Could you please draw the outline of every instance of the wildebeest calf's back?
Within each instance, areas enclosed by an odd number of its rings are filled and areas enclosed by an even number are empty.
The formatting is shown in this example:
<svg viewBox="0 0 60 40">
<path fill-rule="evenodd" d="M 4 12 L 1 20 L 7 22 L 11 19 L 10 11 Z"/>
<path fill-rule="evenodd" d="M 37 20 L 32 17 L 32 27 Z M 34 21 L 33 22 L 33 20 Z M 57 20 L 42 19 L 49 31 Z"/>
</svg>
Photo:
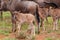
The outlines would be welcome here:
<svg viewBox="0 0 60 40">
<path fill-rule="evenodd" d="M 22 13 L 18 13 L 18 12 L 14 15 L 16 15 L 17 21 L 23 23 L 23 22 L 32 23 L 34 20 L 35 22 L 35 18 L 34 15 L 33 15 L 29 13 L 30 14 L 24 13 L 26 14 Z"/>
</svg>

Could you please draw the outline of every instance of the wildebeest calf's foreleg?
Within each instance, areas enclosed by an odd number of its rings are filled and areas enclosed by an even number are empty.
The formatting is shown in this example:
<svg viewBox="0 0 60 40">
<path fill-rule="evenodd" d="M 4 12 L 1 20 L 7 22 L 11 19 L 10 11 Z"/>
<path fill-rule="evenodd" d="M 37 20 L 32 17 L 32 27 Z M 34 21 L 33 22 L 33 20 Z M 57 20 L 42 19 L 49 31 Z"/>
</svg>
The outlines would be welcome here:
<svg viewBox="0 0 60 40">
<path fill-rule="evenodd" d="M 19 23 L 15 22 L 17 23 L 16 30 L 16 37 L 19 37 L 20 33 L 21 25 L 21 23 Z"/>
<path fill-rule="evenodd" d="M 12 14 L 12 32 L 15 32 L 16 30 L 16 20 L 15 22 L 16 18 L 15 20 L 15 16 L 16 15 Z"/>
<path fill-rule="evenodd" d="M 58 24 L 57 26 L 58 19 L 54 19 L 53 17 L 53 30 L 58 30 Z"/>
</svg>

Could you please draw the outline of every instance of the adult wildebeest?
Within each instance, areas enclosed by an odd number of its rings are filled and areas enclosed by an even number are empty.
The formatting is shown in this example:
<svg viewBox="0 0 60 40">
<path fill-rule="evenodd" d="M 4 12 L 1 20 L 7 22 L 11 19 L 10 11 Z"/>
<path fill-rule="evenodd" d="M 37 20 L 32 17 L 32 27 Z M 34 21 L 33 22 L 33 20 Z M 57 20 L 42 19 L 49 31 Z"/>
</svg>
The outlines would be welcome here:
<svg viewBox="0 0 60 40">
<path fill-rule="evenodd" d="M 5 1 L 0 2 L 4 4 L 2 4 L 2 8 L 0 8 L 0 10 L 9 10 L 11 12 L 12 16 L 12 21 L 13 25 L 16 25 L 15 24 L 15 20 L 14 22 L 15 18 L 14 13 L 12 12 L 16 11 L 20 11 L 25 13 L 26 12 L 30 13 L 36 16 L 36 18 L 38 22 L 39 25 L 40 21 L 39 18 L 38 9 L 39 5 L 36 3 L 32 1 L 27 1 L 15 0 L 11 0 L 7 2 Z M 13 26 L 12 30 L 13 28 L 13 33 L 15 30 L 15 26 L 14 26 Z"/>
<path fill-rule="evenodd" d="M 29 26 L 28 25 L 28 30 L 31 30 L 31 35 L 35 36 L 35 29 L 34 22 L 36 22 L 35 17 L 35 16 L 30 13 L 20 13 L 16 11 L 14 12 L 13 12 L 16 18 L 16 20 L 15 18 L 16 22 L 17 28 L 16 26 L 17 30 L 17 33 L 19 37 L 21 26 L 22 24 L 26 22 Z"/>
</svg>

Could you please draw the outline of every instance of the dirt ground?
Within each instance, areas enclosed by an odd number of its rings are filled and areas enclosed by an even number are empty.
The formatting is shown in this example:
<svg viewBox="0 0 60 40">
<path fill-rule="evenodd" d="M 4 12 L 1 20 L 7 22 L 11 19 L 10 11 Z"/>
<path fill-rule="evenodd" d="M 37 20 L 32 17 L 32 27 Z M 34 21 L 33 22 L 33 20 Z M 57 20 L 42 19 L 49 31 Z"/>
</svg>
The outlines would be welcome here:
<svg viewBox="0 0 60 40">
<path fill-rule="evenodd" d="M 14 33 L 10 33 L 12 34 L 9 34 L 9 36 L 7 36 L 0 34 L 0 40 L 1 40 L 7 37 L 11 38 L 15 38 L 15 34 Z"/>
<path fill-rule="evenodd" d="M 54 37 L 52 36 L 59 38 L 60 38 L 60 34 L 58 34 L 53 32 L 51 33 L 44 33 L 37 35 L 36 34 L 35 40 L 45 40 L 45 38 L 50 37 Z M 1 35 L 0 33 L 0 40 L 4 39 L 5 37 L 14 38 L 15 38 L 15 34 L 13 33 L 12 32 L 9 36 Z"/>
<path fill-rule="evenodd" d="M 36 36 L 36 40 L 44 40 L 49 37 L 54 38 L 52 37 L 59 38 L 60 38 L 60 34 L 58 34 L 54 32 L 50 33 L 46 33 L 40 34 Z"/>
</svg>

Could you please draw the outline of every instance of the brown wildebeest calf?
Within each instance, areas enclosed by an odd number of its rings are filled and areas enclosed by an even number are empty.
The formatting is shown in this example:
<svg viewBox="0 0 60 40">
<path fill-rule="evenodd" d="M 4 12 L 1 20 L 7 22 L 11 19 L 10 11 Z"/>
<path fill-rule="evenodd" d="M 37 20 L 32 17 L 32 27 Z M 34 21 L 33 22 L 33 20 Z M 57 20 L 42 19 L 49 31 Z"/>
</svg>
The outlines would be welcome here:
<svg viewBox="0 0 60 40">
<path fill-rule="evenodd" d="M 51 6 L 49 12 L 51 16 L 53 19 L 53 30 L 58 30 L 58 20 L 60 17 L 60 8 L 55 8 L 54 10 Z"/>
<path fill-rule="evenodd" d="M 27 13 L 23 14 L 25 13 L 20 13 L 16 11 L 12 13 L 16 14 L 15 15 L 16 19 L 17 31 L 17 35 L 19 35 L 21 27 L 21 26 L 24 22 L 28 23 L 29 27 L 29 30 L 31 30 L 31 35 L 35 36 L 35 27 L 33 23 L 34 21 L 35 23 L 35 16 L 30 13 L 29 14 Z"/>
<path fill-rule="evenodd" d="M 44 23 L 44 18 L 45 20 L 48 16 L 48 10 L 49 12 L 48 8 L 39 8 L 39 15 L 41 19 L 41 28 L 42 26 L 44 31 L 45 30 Z"/>
</svg>

